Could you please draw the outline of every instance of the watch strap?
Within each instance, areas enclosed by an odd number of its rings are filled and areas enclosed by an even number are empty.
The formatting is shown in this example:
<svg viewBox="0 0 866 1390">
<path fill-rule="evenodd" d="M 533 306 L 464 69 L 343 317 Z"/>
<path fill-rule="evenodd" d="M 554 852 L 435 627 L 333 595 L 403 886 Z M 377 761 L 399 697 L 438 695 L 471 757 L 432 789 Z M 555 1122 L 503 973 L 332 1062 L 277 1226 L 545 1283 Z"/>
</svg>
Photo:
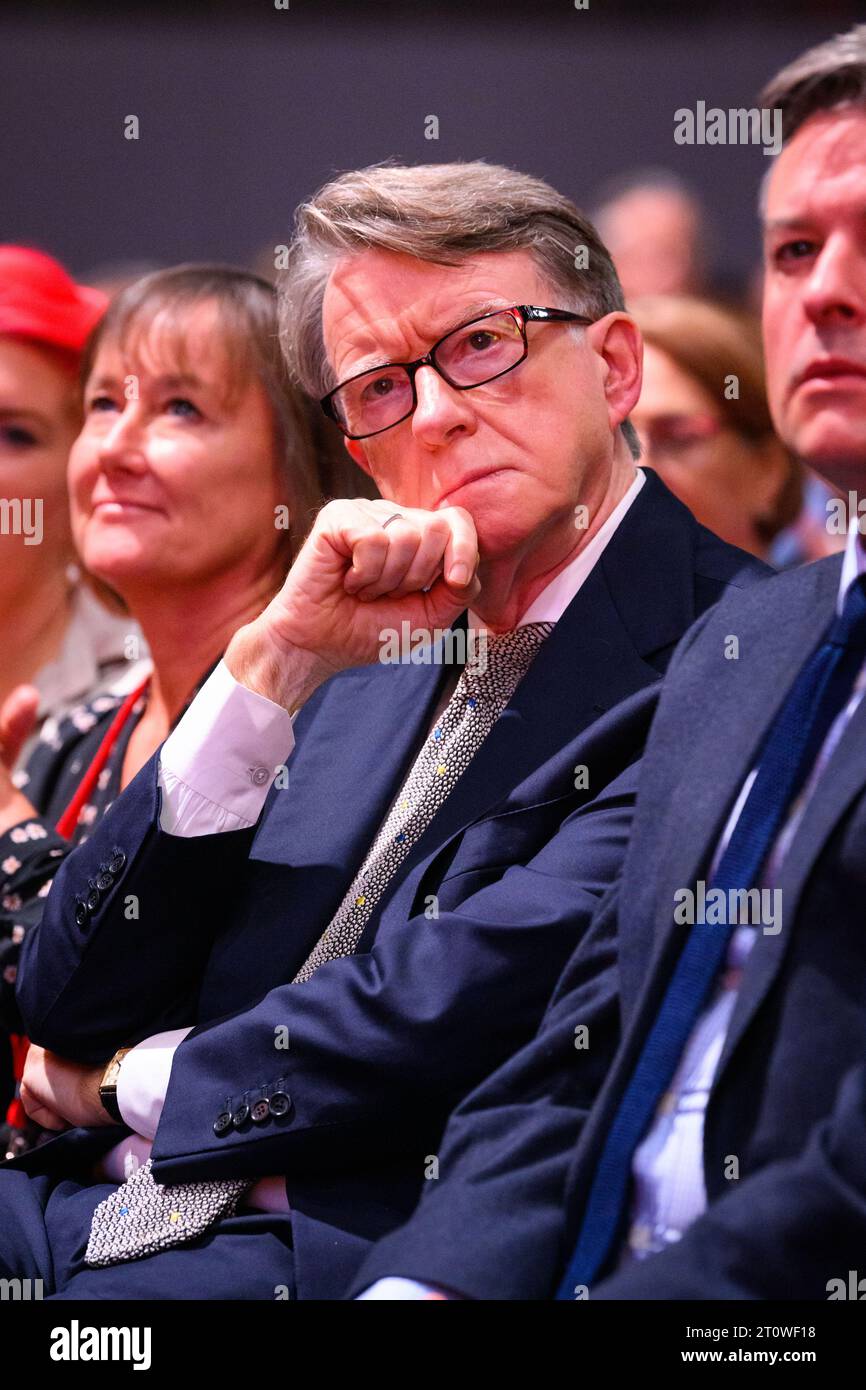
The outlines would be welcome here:
<svg viewBox="0 0 866 1390">
<path fill-rule="evenodd" d="M 103 1107 L 115 1123 L 120 1124 L 125 1123 L 118 1104 L 117 1095 L 117 1086 L 123 1057 L 131 1050 L 131 1046 L 123 1046 L 116 1051 L 106 1066 L 99 1088 L 100 1099 Z"/>
</svg>

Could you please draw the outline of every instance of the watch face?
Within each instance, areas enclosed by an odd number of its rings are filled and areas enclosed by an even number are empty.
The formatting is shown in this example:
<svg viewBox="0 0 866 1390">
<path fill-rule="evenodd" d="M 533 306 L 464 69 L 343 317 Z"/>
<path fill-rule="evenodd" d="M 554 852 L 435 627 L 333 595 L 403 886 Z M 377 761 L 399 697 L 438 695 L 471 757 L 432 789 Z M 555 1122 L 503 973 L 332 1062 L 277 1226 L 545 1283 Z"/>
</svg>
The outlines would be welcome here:
<svg viewBox="0 0 866 1390">
<path fill-rule="evenodd" d="M 103 1107 L 115 1122 L 122 1122 L 122 1117 L 117 1100 L 117 1084 L 123 1055 L 130 1049 L 125 1048 L 122 1052 L 116 1053 L 108 1063 L 99 1087 L 99 1094 Z"/>
<path fill-rule="evenodd" d="M 116 1085 L 122 1061 L 127 1052 L 131 1050 L 128 1046 L 118 1050 L 109 1061 L 106 1067 L 102 1084 L 105 1085 L 109 1084 Z"/>
</svg>

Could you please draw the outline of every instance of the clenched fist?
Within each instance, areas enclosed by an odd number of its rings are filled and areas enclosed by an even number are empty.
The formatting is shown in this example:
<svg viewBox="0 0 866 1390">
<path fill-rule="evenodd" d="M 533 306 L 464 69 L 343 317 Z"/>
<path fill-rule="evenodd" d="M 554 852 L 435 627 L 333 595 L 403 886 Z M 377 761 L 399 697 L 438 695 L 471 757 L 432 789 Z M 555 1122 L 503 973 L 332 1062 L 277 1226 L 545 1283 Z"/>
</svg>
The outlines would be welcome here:
<svg viewBox="0 0 866 1390">
<path fill-rule="evenodd" d="M 414 630 L 444 628 L 478 596 L 478 540 L 470 513 L 457 507 L 431 512 L 381 500 L 354 499 L 330 502 L 322 509 L 283 586 L 258 619 L 237 631 L 224 657 L 231 673 L 243 684 L 291 710 L 303 703 L 323 681 L 341 669 L 372 663 L 378 658 L 385 630 L 399 630 L 401 622 L 408 621 Z"/>
</svg>

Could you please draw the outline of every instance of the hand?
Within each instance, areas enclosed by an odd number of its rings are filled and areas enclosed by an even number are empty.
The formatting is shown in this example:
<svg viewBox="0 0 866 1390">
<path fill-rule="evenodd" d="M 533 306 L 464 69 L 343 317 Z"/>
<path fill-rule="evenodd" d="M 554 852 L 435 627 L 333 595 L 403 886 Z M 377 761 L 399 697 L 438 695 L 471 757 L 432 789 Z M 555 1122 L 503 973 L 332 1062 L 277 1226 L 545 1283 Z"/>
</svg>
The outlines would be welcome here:
<svg viewBox="0 0 866 1390">
<path fill-rule="evenodd" d="M 97 1067 L 70 1061 L 31 1043 L 27 1053 L 20 1088 L 20 1098 L 26 1112 L 30 1118 L 47 1129 L 61 1131 L 72 1126 L 100 1126 L 114 1123 L 99 1099 L 99 1085 L 107 1063 Z"/>
<path fill-rule="evenodd" d="M 228 647 L 225 660 L 234 677 L 244 684 L 289 709 L 303 702 L 321 682 L 342 668 L 369 664 L 379 657 L 385 629 L 399 632 L 405 620 L 413 630 L 445 629 L 478 594 L 478 543 L 470 513 L 458 506 L 430 512 L 380 500 L 353 499 L 328 503 L 321 511 L 282 588 L 258 619 L 238 631 Z M 382 524 L 397 512 L 400 518 L 386 527 Z"/>
<path fill-rule="evenodd" d="M 4 833 L 14 825 L 37 814 L 29 800 L 15 787 L 11 777 L 11 772 L 23 745 L 35 725 L 40 697 L 38 689 L 30 685 L 18 685 L 0 706 L 0 833 Z"/>
</svg>

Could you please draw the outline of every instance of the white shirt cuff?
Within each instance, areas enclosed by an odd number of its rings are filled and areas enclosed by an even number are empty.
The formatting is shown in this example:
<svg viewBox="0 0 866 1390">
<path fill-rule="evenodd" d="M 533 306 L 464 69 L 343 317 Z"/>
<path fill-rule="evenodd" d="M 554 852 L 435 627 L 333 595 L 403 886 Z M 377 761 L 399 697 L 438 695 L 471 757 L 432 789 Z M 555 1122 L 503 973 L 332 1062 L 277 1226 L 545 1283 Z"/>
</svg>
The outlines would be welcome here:
<svg viewBox="0 0 866 1390">
<path fill-rule="evenodd" d="M 186 1028 L 166 1031 L 145 1039 L 130 1050 L 122 1059 L 117 1084 L 117 1104 L 125 1123 L 141 1137 L 152 1140 L 156 1134 L 167 1092 L 174 1053 L 177 1047 L 192 1029 L 191 1025 Z"/>
<path fill-rule="evenodd" d="M 284 708 L 236 681 L 221 660 L 161 749 L 158 781 L 162 792 L 161 829 L 168 834 L 191 837 L 250 827 L 258 820 L 274 777 L 283 770 L 295 744 L 291 717 Z"/>
<path fill-rule="evenodd" d="M 387 1277 L 377 1281 L 357 1297 L 355 1301 L 376 1300 L 409 1301 L 418 1301 L 432 1299 L 448 1299 L 449 1295 L 433 1286 L 401 1277 Z"/>
<path fill-rule="evenodd" d="M 166 1097 L 174 1054 L 179 1045 L 191 1030 L 191 1026 L 183 1029 L 168 1030 L 144 1040 L 129 1051 L 122 1060 L 117 1085 L 118 1106 L 125 1123 L 136 1133 L 126 1137 L 103 1157 L 99 1177 L 122 1182 L 149 1157 Z M 260 1179 L 252 1188 L 242 1204 L 253 1209 L 287 1214 L 290 1209 L 287 1196 L 285 1179 L 280 1175 Z"/>
</svg>

